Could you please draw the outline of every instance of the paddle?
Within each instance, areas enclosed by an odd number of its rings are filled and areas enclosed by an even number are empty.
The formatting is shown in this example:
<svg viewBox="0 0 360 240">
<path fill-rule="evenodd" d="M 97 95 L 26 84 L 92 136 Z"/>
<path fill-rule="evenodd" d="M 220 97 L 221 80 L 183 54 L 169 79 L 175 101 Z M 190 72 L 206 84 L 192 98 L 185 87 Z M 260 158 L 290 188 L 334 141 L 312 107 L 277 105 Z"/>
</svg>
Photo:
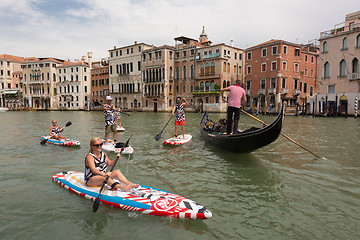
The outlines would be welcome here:
<svg viewBox="0 0 360 240">
<path fill-rule="evenodd" d="M 124 112 L 121 112 L 124 114 L 128 116 L 129 116 L 131 115 Z"/>
<path fill-rule="evenodd" d="M 49 139 L 50 138 L 46 139 L 45 139 L 40 142 L 41 145 L 44 145 Z M 70 126 L 72 123 L 71 121 L 68 121 L 65 126 L 66 127 Z"/>
<path fill-rule="evenodd" d="M 97 198 L 98 199 L 95 199 L 93 206 L 93 212 L 96 212 L 98 209 L 100 205 L 100 203 L 101 193 L 105 185 L 106 184 L 109 177 L 108 175 L 107 175 L 100 189 L 99 194 Z M 125 147 L 126 146 L 127 146 L 132 136 L 131 134 L 130 138 L 129 138 L 121 149 L 120 154 L 122 153 Z M 120 157 L 116 157 L 115 161 L 110 171 L 111 172 L 112 172 L 119 158 Z"/>
<path fill-rule="evenodd" d="M 155 136 L 155 140 L 159 141 L 164 130 L 172 118 L 174 116 L 172 115 L 162 130 L 159 134 Z"/>
<path fill-rule="evenodd" d="M 321 157 L 314 153 L 309 150 L 300 144 L 298 143 L 294 140 L 282 133 L 280 133 L 282 136 L 294 143 L 303 149 L 307 151 L 312 154 L 318 158 L 322 158 Z M 242 112 L 251 117 L 260 122 L 266 126 L 269 125 L 259 119 L 248 113 L 241 109 L 241 113 Z"/>
</svg>

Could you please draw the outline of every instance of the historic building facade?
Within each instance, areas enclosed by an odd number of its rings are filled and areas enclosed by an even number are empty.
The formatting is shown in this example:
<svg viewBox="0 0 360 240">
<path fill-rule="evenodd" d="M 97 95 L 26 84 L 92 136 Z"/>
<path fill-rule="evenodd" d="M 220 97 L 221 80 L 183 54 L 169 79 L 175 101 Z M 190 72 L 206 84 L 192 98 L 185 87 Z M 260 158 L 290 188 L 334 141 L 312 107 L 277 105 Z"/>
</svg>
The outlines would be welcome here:
<svg viewBox="0 0 360 240">
<path fill-rule="evenodd" d="M 360 73 L 359 69 L 360 49 L 360 11 L 346 15 L 345 22 L 335 25 L 333 29 L 326 31 L 320 33 L 320 41 L 319 78 L 319 87 L 317 97 L 317 112 L 323 115 L 330 115 L 335 116 L 338 114 L 348 115 L 358 114 L 360 94 Z"/>
<path fill-rule="evenodd" d="M 182 36 L 175 38 L 175 46 L 168 46 L 154 47 L 144 51 L 142 59 L 143 63 L 142 73 L 144 84 L 144 110 L 149 111 L 167 111 L 171 110 L 175 102 L 176 97 L 186 98 L 191 105 L 187 110 L 197 111 L 201 112 L 206 111 L 210 112 L 215 111 L 226 111 L 227 104 L 220 98 L 220 90 L 232 84 L 237 80 L 243 81 L 243 71 L 244 61 L 243 56 L 244 50 L 239 49 L 232 46 L 233 44 L 228 45 L 222 44 L 211 45 L 211 41 L 209 41 L 204 29 L 197 40 Z"/>
<path fill-rule="evenodd" d="M 91 84 L 91 76 L 92 54 L 90 51 L 88 54 L 88 62 L 85 62 L 85 56 L 83 56 L 81 61 L 77 62 L 65 62 L 64 64 L 57 66 L 57 79 L 56 94 L 57 106 L 53 107 L 64 110 L 89 110 L 90 106 Z"/>
<path fill-rule="evenodd" d="M 281 40 L 270 40 L 270 41 L 245 49 L 245 87 L 247 98 L 247 106 L 262 112 L 266 112 L 271 105 L 278 112 L 282 102 L 286 102 L 288 110 L 296 111 L 296 108 L 303 106 L 301 109 L 309 112 L 311 104 L 315 96 L 317 84 L 317 76 L 318 48 L 316 44 L 301 45 Z"/>
<path fill-rule="evenodd" d="M 143 51 L 142 56 L 142 68 L 143 90 L 143 111 L 170 111 L 173 103 L 174 93 L 174 61 L 175 47 L 165 45 L 160 47 L 153 47 L 149 49 Z"/>
<path fill-rule="evenodd" d="M 92 64 L 91 75 L 91 108 L 94 109 L 101 109 L 102 111 L 102 107 L 105 101 L 105 97 L 109 95 L 109 72 L 108 61 L 106 60 L 100 60 L 102 61 L 93 62 Z"/>
<path fill-rule="evenodd" d="M 56 90 L 56 73 L 57 71 L 56 66 L 61 65 L 66 61 L 62 60 L 53 58 L 27 58 L 25 63 L 21 64 L 21 69 L 23 73 L 24 95 L 24 107 L 42 110 L 49 110 L 57 107 Z"/>
<path fill-rule="evenodd" d="M 117 48 L 116 45 L 113 49 L 109 50 L 109 79 L 110 95 L 114 100 L 114 104 L 118 104 L 122 108 L 126 110 L 142 110 L 142 102 L 143 98 L 141 72 L 141 62 L 142 52 L 147 49 L 151 48 L 151 46 L 143 43 L 137 43 L 136 40 L 133 45 Z"/>
<path fill-rule="evenodd" d="M 19 57 L 5 54 L 1 54 L 0 57 L 0 107 L 7 107 L 11 109 L 19 109 L 23 107 L 22 98 L 22 79 L 21 64 L 25 61 L 23 57 Z"/>
</svg>

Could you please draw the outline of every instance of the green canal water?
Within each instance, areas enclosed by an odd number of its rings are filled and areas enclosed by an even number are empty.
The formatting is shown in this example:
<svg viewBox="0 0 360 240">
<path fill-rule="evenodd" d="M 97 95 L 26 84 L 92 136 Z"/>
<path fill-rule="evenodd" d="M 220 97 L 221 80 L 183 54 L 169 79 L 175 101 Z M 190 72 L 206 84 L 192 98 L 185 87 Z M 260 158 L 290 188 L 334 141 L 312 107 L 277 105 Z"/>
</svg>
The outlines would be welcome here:
<svg viewBox="0 0 360 240">
<path fill-rule="evenodd" d="M 205 220 L 182 220 L 151 216 L 121 210 L 102 205 L 96 213 L 92 212 L 93 201 L 82 198 L 58 186 L 50 178 L 56 173 L 69 170 L 83 171 L 90 138 L 104 135 L 104 117 L 102 112 L 0 112 L 0 239 L 208 239 L 360 239 L 360 145 L 360 119 L 296 117 L 286 116 L 284 122 L 283 133 L 324 158 L 318 159 L 281 136 L 273 143 L 250 154 L 234 154 L 217 149 L 204 143 L 200 137 L 198 125 L 202 114 L 186 113 L 186 132 L 193 135 L 192 141 L 185 145 L 169 148 L 154 139 L 170 117 L 170 113 L 132 113 L 122 116 L 125 132 L 119 134 L 118 140 L 125 140 L 132 134 L 131 145 L 136 149 L 132 157 L 123 156 L 116 165 L 131 181 L 173 192 L 191 199 L 203 205 L 213 212 L 213 218 Z M 53 118 L 62 126 L 68 121 L 72 121 L 72 125 L 64 130 L 64 135 L 79 140 L 82 145 L 79 149 L 48 145 L 40 145 L 40 136 L 48 133 Z M 240 128 L 261 125 L 249 117 L 241 115 Z M 163 133 L 162 139 L 172 136 L 175 129 L 172 122 Z M 258 115 L 269 124 L 275 117 Z M 218 119 L 222 114 L 211 114 L 212 119 Z M 110 153 L 110 158 L 116 157 Z"/>
</svg>

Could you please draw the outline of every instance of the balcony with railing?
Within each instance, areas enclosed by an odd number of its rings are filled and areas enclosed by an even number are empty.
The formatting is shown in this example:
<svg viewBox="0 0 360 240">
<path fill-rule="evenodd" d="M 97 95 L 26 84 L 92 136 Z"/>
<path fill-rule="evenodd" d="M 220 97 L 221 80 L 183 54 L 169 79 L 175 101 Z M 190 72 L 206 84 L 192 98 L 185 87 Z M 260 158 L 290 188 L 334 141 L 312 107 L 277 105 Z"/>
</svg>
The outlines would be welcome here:
<svg viewBox="0 0 360 240">
<path fill-rule="evenodd" d="M 288 88 L 282 88 L 281 90 L 281 94 L 287 94 L 288 92 Z"/>
<path fill-rule="evenodd" d="M 359 72 L 357 73 L 352 73 L 348 74 L 348 80 L 360 80 L 360 73 Z"/>
<path fill-rule="evenodd" d="M 276 88 L 269 88 L 268 90 L 268 94 L 276 94 Z"/>
<path fill-rule="evenodd" d="M 293 95 L 299 95 L 301 92 L 301 90 L 297 89 L 293 89 Z"/>
<path fill-rule="evenodd" d="M 259 95 L 265 95 L 266 93 L 266 89 L 259 89 L 258 92 Z"/>
<path fill-rule="evenodd" d="M 360 28 L 360 23 L 353 24 L 349 24 L 347 25 L 344 23 L 340 23 L 335 26 L 334 29 L 328 30 L 320 33 L 320 39 L 325 38 L 336 36 L 341 34 L 355 30 Z"/>
</svg>

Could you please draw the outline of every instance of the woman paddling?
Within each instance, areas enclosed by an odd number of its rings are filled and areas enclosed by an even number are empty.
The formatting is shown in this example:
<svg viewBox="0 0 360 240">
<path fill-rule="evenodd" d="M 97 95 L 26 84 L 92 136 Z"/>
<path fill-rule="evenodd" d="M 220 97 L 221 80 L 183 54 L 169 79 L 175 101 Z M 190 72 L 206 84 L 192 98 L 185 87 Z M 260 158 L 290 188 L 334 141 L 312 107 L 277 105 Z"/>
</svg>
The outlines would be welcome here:
<svg viewBox="0 0 360 240">
<path fill-rule="evenodd" d="M 110 160 L 106 154 L 102 150 L 101 152 L 102 143 L 100 138 L 95 137 L 91 139 L 90 144 L 90 150 L 88 154 L 85 159 L 85 170 L 84 177 L 86 185 L 90 185 L 101 186 L 106 178 L 106 176 L 110 176 L 107 181 L 107 185 L 111 187 L 111 189 L 119 189 L 123 191 L 128 191 L 132 188 L 136 188 L 140 185 L 134 184 L 126 179 L 126 177 L 118 169 L 111 172 L 107 172 L 107 166 L 111 166 L 116 162 Z M 112 179 L 117 178 L 122 184 L 118 183 Z M 120 158 L 120 154 L 117 154 L 116 158 Z"/>
<path fill-rule="evenodd" d="M 57 125 L 57 121 L 55 120 L 52 121 L 52 126 L 50 128 L 49 134 L 51 139 L 62 140 L 60 139 L 64 139 L 67 137 L 63 137 L 62 135 L 59 134 L 64 130 L 65 127 L 61 127 Z"/>
</svg>

